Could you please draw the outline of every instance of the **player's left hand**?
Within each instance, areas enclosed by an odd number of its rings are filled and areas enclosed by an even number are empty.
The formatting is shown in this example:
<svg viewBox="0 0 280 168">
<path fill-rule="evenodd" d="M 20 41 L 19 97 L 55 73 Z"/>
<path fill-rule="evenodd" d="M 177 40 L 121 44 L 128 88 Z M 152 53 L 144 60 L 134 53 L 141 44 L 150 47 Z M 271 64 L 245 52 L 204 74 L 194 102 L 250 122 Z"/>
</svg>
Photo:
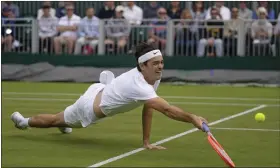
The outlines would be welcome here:
<svg viewBox="0 0 280 168">
<path fill-rule="evenodd" d="M 151 150 L 161 150 L 166 149 L 166 148 L 162 146 L 158 146 L 149 144 L 145 144 L 144 147 L 145 148 Z"/>
</svg>

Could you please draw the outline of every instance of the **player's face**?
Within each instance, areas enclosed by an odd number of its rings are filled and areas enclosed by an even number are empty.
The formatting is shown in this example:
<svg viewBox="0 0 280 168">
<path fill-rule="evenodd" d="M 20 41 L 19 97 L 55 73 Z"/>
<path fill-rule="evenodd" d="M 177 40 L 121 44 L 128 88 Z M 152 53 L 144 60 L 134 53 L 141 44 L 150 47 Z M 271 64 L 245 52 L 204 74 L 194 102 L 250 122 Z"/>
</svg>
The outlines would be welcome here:
<svg viewBox="0 0 280 168">
<path fill-rule="evenodd" d="M 158 56 L 153 58 L 147 62 L 147 65 L 143 65 L 142 67 L 142 71 L 145 76 L 145 78 L 149 79 L 151 81 L 155 82 L 157 80 L 161 79 L 163 69 L 164 65 L 163 58 L 162 56 Z"/>
</svg>

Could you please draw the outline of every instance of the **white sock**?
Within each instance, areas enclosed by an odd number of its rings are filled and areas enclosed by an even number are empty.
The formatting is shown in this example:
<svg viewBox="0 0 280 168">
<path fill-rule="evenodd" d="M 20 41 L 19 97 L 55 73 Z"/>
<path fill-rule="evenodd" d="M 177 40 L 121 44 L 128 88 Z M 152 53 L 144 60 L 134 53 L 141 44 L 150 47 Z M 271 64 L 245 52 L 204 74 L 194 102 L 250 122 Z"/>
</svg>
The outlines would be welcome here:
<svg viewBox="0 0 280 168">
<path fill-rule="evenodd" d="M 29 126 L 28 122 L 30 118 L 24 118 L 21 123 L 22 126 L 29 127 Z"/>
</svg>

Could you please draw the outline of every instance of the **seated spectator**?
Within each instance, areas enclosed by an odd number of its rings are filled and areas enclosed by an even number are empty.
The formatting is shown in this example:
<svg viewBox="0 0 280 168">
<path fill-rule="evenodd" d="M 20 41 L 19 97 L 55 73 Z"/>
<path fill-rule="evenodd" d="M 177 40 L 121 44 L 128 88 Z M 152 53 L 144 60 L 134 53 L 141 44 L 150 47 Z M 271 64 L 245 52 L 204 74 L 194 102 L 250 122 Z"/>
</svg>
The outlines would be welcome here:
<svg viewBox="0 0 280 168">
<path fill-rule="evenodd" d="M 238 16 L 242 19 L 247 20 L 251 20 L 253 15 L 253 14 L 252 10 L 248 9 L 247 6 L 247 5 L 245 1 L 240 1 L 239 4 L 239 11 Z"/>
<path fill-rule="evenodd" d="M 233 18 L 229 21 L 225 23 L 224 34 L 225 42 L 226 46 L 225 48 L 228 52 L 229 55 L 236 55 L 237 51 L 237 42 L 239 26 L 240 26 L 241 22 L 240 18 L 238 16 L 238 8 L 232 8 L 232 12 L 231 17 Z"/>
<path fill-rule="evenodd" d="M 19 7 L 15 4 L 11 2 L 13 1 L 5 1 L 2 5 L 1 7 L 2 9 L 6 7 L 10 9 L 12 13 L 13 16 L 14 14 L 14 17 L 18 18 L 20 16 L 19 9 Z"/>
<path fill-rule="evenodd" d="M 230 12 L 229 8 L 228 8 L 224 6 L 224 2 L 220 1 L 216 1 L 214 6 L 220 15 L 222 19 L 222 20 L 227 21 L 225 20 L 230 20 L 231 18 Z M 211 18 L 211 8 L 209 8 L 206 15 L 206 20 L 207 20 Z"/>
<path fill-rule="evenodd" d="M 51 2 L 49 1 L 44 1 L 43 4 L 43 8 L 45 6 L 49 6 L 50 7 L 49 10 L 50 16 L 55 17 L 55 13 L 56 13 L 55 9 L 51 7 Z M 43 14 L 44 14 L 43 10 L 45 9 L 42 8 L 38 10 L 37 15 L 37 19 L 40 19 Z"/>
<path fill-rule="evenodd" d="M 150 1 L 148 5 L 144 7 L 144 18 L 147 19 L 156 18 L 157 16 L 157 11 L 160 7 L 160 6 L 157 1 Z"/>
<path fill-rule="evenodd" d="M 99 32 L 99 17 L 98 19 L 95 15 L 94 17 L 94 8 L 90 7 L 91 8 L 87 8 L 86 13 L 86 17 L 83 18 L 80 23 L 78 31 L 79 37 L 79 38 L 76 42 L 75 48 L 75 52 L 74 52 L 76 55 L 81 53 L 82 46 L 86 44 L 89 44 L 92 49 L 94 50 L 98 44 Z"/>
<path fill-rule="evenodd" d="M 220 57 L 223 56 L 223 40 L 222 42 L 223 34 L 223 29 L 221 26 L 225 25 L 224 24 L 221 17 L 219 12 L 216 8 L 212 7 L 210 11 L 211 11 L 211 18 L 207 21 L 205 30 L 204 31 L 200 36 L 205 38 L 200 39 L 198 48 L 197 55 L 200 57 L 204 56 L 206 46 L 208 46 L 208 49 L 207 56 L 216 56 Z M 213 51 L 214 46 L 216 52 Z"/>
<path fill-rule="evenodd" d="M 194 55 L 196 49 L 196 43 L 199 39 L 198 38 L 199 34 L 198 29 L 194 28 L 194 24 L 191 12 L 187 9 L 186 9 L 182 11 L 181 16 L 181 21 L 177 25 L 175 40 L 175 44 L 174 48 L 177 49 L 178 47 L 179 51 L 183 51 L 183 53 L 179 52 L 182 54 L 186 55 L 190 55 L 189 52 L 192 55 Z"/>
<path fill-rule="evenodd" d="M 10 52 L 12 49 L 12 47 L 15 35 L 15 27 L 13 26 L 5 26 L 7 23 L 7 25 L 11 25 L 15 24 L 15 21 L 8 19 L 12 19 L 16 17 L 15 16 L 12 11 L 9 7 L 4 7 L 2 10 L 1 21 L 2 19 L 1 32 L 1 36 L 2 34 L 1 40 L 2 44 L 0 44 L 4 47 L 4 51 L 6 52 Z"/>
<path fill-rule="evenodd" d="M 74 6 L 72 5 L 67 5 L 66 8 L 67 15 L 60 18 L 57 29 L 57 31 L 61 33 L 60 36 L 54 38 L 54 42 L 55 54 L 60 54 L 62 45 L 65 44 L 67 45 L 68 53 L 68 54 L 72 54 L 73 50 L 74 44 L 77 38 L 77 31 L 81 18 L 73 13 L 74 9 Z"/>
<path fill-rule="evenodd" d="M 131 25 L 141 25 L 143 17 L 143 10 L 132 1 L 128 1 L 130 2 L 127 2 L 127 6 L 124 8 L 124 12 L 123 14 L 124 18 L 128 20 Z"/>
<path fill-rule="evenodd" d="M 123 17 L 123 13 L 124 7 L 122 6 L 117 6 L 115 10 L 115 14 L 114 18 L 110 19 L 106 28 L 107 39 L 105 41 L 105 45 L 111 45 L 114 50 L 115 48 L 115 44 L 117 44 L 117 51 L 123 50 L 127 43 L 128 38 L 130 33 L 130 25 L 127 20 Z"/>
<path fill-rule="evenodd" d="M 196 20 L 204 20 L 206 16 L 206 12 L 207 12 L 204 8 L 204 2 L 200 1 L 196 1 L 192 3 L 192 11 L 191 9 L 192 18 Z"/>
<path fill-rule="evenodd" d="M 280 56 L 280 47 L 276 47 L 276 46 L 280 46 L 280 14 L 279 12 L 277 23 L 275 26 L 274 31 L 273 40 L 272 38 L 272 43 L 273 55 L 275 56 L 277 56 L 275 55 Z"/>
<path fill-rule="evenodd" d="M 100 19 L 108 19 L 113 17 L 115 13 L 115 2 L 113 1 L 107 1 L 106 3 L 105 1 L 105 6 L 101 8 L 99 12 L 98 13 L 97 17 Z"/>
<path fill-rule="evenodd" d="M 56 17 L 59 18 L 60 18 L 66 15 L 66 11 L 65 6 L 68 6 L 66 5 L 71 4 L 63 1 L 59 1 L 58 6 L 58 8 L 56 10 Z"/>
<path fill-rule="evenodd" d="M 240 1 L 239 6 L 239 8 L 240 6 L 238 15 L 241 19 L 245 20 L 245 27 L 246 31 L 249 31 L 250 26 L 251 28 L 252 23 L 251 21 L 253 16 L 253 12 L 249 9 L 248 9 L 245 1 Z"/>
<path fill-rule="evenodd" d="M 251 34 L 253 41 L 254 51 L 258 51 L 257 55 L 259 55 L 261 53 L 266 53 L 266 55 L 269 51 L 269 45 L 272 35 L 272 31 L 273 27 L 271 23 L 266 19 L 267 17 L 267 12 L 265 8 L 264 7 L 260 7 L 257 12 L 258 16 L 259 19 L 253 22 L 251 30 Z M 254 54 L 256 54 L 255 52 Z"/>
<path fill-rule="evenodd" d="M 258 15 L 257 12 L 260 7 L 264 7 L 266 10 L 268 14 L 267 14 L 266 18 L 269 20 L 275 20 L 275 13 L 274 9 L 271 8 L 270 10 L 268 7 L 268 2 L 266 1 L 259 1 L 258 3 L 259 5 L 256 12 L 255 10 L 253 14 L 253 19 L 258 19 Z"/>
<path fill-rule="evenodd" d="M 45 4 L 42 8 L 43 12 L 42 16 L 38 18 L 39 34 L 39 39 L 40 37 L 39 44 L 39 51 L 42 52 L 47 50 L 48 53 L 51 53 L 53 48 L 53 39 L 56 34 L 57 34 L 57 30 L 56 30 L 58 22 L 58 18 L 57 18 L 50 13 L 50 6 L 47 4 Z"/>
<path fill-rule="evenodd" d="M 169 19 L 170 19 L 167 14 L 166 9 L 161 7 L 162 8 L 159 8 L 157 12 L 158 16 L 150 25 L 152 27 L 148 34 L 149 34 L 148 44 L 149 43 L 154 43 L 162 50 L 166 49 L 165 48 L 166 43 L 167 29 L 167 24 Z"/>
<path fill-rule="evenodd" d="M 176 1 L 171 1 L 171 6 L 167 11 L 168 16 L 172 19 L 180 19 L 182 11 L 182 9 L 180 7 L 180 2 Z"/>
</svg>

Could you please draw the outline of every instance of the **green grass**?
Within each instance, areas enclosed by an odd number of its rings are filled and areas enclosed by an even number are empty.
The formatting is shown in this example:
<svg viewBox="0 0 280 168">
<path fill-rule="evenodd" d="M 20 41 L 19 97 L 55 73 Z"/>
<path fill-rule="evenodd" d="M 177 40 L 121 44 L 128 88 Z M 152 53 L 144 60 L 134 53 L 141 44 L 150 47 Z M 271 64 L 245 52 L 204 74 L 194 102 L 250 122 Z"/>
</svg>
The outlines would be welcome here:
<svg viewBox="0 0 280 168">
<path fill-rule="evenodd" d="M 41 113 L 56 113 L 62 111 L 77 99 L 80 95 L 15 95 L 4 93 L 8 92 L 51 93 L 73 93 L 82 94 L 90 84 L 47 83 L 2 82 L 2 167 L 28 167 L 32 166 L 41 167 L 72 167 L 76 166 L 84 167 L 130 151 L 140 147 L 142 143 L 141 118 L 141 107 L 130 112 L 110 117 L 99 123 L 84 129 L 74 129 L 72 134 L 63 135 L 56 129 L 30 129 L 26 131 L 17 130 L 10 119 L 11 112 L 18 111 L 27 117 Z M 111 163 L 104 166 L 116 166 L 123 167 L 128 166 L 185 167 L 212 166 L 210 167 L 225 166 L 221 160 L 208 143 L 205 134 L 201 132 L 195 132 L 163 144 L 168 150 L 156 151 L 143 151 Z M 260 166 L 279 167 L 280 163 L 279 145 L 280 139 L 279 132 L 223 130 L 211 130 L 215 136 L 224 147 L 237 166 L 250 167 Z M 158 95 L 172 96 L 230 97 L 263 98 L 279 99 L 279 88 L 259 88 L 216 86 L 175 86 L 163 84 L 159 87 Z M 272 107 L 268 106 L 252 113 L 235 118 L 216 125 L 214 127 L 241 128 L 279 129 L 280 121 L 279 107 Z M 178 106 L 185 110 L 207 117 L 210 122 L 256 107 L 257 106 L 228 106 L 192 104 L 182 104 Z M 191 124 L 183 123 L 171 120 L 156 111 L 154 114 L 151 141 L 155 142 L 193 128 Z M 280 103 L 276 100 L 232 100 L 174 99 L 169 97 L 168 101 L 177 102 L 226 103 L 251 104 L 262 105 L 260 104 L 273 105 Z M 262 123 L 254 122 L 254 115 L 258 112 L 263 112 L 266 116 L 266 121 Z M 34 98 L 35 100 L 10 100 L 4 98 Z M 50 99 L 70 99 L 66 101 L 51 101 Z M 49 99 L 45 101 L 36 101 L 37 98 Z"/>
</svg>

